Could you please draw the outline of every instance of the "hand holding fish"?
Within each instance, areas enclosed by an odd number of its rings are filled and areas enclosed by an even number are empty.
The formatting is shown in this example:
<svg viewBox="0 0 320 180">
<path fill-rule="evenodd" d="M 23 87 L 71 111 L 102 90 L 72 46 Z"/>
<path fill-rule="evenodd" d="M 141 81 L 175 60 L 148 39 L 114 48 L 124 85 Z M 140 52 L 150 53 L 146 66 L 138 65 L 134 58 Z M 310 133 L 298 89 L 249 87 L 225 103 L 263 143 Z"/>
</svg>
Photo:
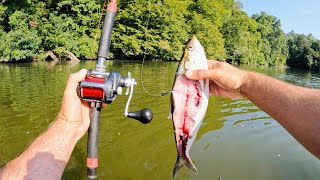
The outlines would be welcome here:
<svg viewBox="0 0 320 180">
<path fill-rule="evenodd" d="M 210 79 L 210 84 L 209 88 L 210 92 L 210 95 L 220 96 L 234 99 L 239 98 L 243 98 L 244 96 L 243 92 L 243 88 L 242 88 L 245 83 L 247 72 L 239 69 L 225 62 L 222 62 L 210 60 L 208 62 L 208 69 L 190 70 L 186 72 L 186 77 L 193 80 Z"/>
<path fill-rule="evenodd" d="M 320 111 L 320 107 L 314 104 L 319 104 L 320 98 L 320 90 L 301 87 L 290 84 L 265 75 L 253 72 L 241 70 L 228 64 L 229 63 L 214 61 L 208 61 L 208 69 L 190 70 L 186 72 L 186 77 L 192 80 L 199 80 L 210 79 L 210 95 L 214 95 L 231 98 L 246 98 L 253 102 L 254 104 L 267 113 L 276 120 L 298 141 L 315 156 L 320 159 L 320 125 L 319 121 Z"/>
</svg>

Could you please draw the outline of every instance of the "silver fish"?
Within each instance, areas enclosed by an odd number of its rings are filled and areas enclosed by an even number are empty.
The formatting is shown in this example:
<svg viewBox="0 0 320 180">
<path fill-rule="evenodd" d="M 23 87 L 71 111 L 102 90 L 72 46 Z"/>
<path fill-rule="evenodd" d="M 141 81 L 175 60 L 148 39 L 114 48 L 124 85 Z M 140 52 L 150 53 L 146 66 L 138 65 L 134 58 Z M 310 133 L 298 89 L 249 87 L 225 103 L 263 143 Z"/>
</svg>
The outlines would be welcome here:
<svg viewBox="0 0 320 180">
<path fill-rule="evenodd" d="M 204 69 L 208 69 L 207 59 L 203 47 L 194 35 L 187 44 L 177 70 L 173 87 L 171 94 L 171 111 L 170 116 L 173 121 L 174 131 L 178 156 L 173 172 L 173 178 L 179 169 L 185 165 L 192 171 L 197 174 L 198 172 L 190 158 L 189 151 L 196 137 L 198 131 L 205 116 L 207 110 L 209 94 L 209 80 L 190 80 L 186 78 L 185 73 L 187 70 Z"/>
</svg>

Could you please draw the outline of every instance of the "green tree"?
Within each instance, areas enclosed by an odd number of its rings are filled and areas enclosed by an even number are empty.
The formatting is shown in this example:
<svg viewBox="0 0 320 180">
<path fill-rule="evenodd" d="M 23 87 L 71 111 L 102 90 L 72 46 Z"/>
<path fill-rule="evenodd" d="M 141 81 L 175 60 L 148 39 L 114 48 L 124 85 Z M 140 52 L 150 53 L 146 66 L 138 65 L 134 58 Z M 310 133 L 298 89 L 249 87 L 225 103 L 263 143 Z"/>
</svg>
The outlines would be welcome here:
<svg viewBox="0 0 320 180">
<path fill-rule="evenodd" d="M 148 59 L 176 60 L 181 58 L 183 45 L 190 37 L 188 31 L 191 27 L 186 22 L 185 17 L 189 15 L 187 9 L 191 1 L 175 0 L 177 1 L 151 1 L 143 0 L 145 1 L 133 2 L 129 4 L 120 5 L 120 9 L 114 27 L 111 49 L 115 57 L 128 58 L 141 58 L 146 51 Z"/>
<path fill-rule="evenodd" d="M 297 34 L 292 31 L 288 35 L 288 41 L 289 55 L 287 60 L 287 64 L 289 67 L 305 69 L 309 69 L 320 70 L 320 63 L 319 65 L 320 59 L 320 41 L 314 38 L 311 34 L 307 36 L 302 34 Z"/>
<path fill-rule="evenodd" d="M 286 36 L 282 29 L 281 30 L 281 25 L 280 20 L 278 20 L 275 16 L 269 15 L 264 12 L 259 13 L 261 14 L 255 14 L 251 17 L 258 23 L 258 29 L 257 31 L 261 34 L 262 42 L 261 41 L 262 53 L 263 53 L 265 57 L 265 61 L 262 63 L 271 66 L 277 65 L 276 66 L 284 65 L 287 55 L 287 43 Z"/>
<path fill-rule="evenodd" d="M 3 29 L 1 33 L 2 36 L 0 53 L 1 61 L 8 61 L 29 60 L 36 59 L 47 51 L 53 51 L 59 54 L 65 51 L 71 51 L 77 56 L 84 59 L 90 57 L 92 45 L 94 40 L 93 35 L 94 29 L 97 24 L 97 20 L 100 15 L 100 5 L 95 2 L 87 0 L 76 0 L 42 1 L 38 0 L 32 1 L 27 0 L 17 1 L 7 1 L 0 5 L 0 23 Z"/>
<path fill-rule="evenodd" d="M 209 58 L 221 60 L 225 60 L 226 56 L 226 51 L 224 47 L 224 40 L 222 35 L 219 30 L 222 25 L 223 21 L 222 22 L 223 17 L 230 12 L 226 9 L 224 1 L 220 0 L 216 0 L 212 1 L 208 0 L 196 0 L 192 3 L 191 3 L 188 9 L 191 12 L 186 22 L 191 25 L 191 34 L 196 35 L 201 42 L 205 49 Z"/>
<path fill-rule="evenodd" d="M 28 14 L 33 8 L 32 4 L 22 1 L 22 4 L 18 5 L 14 9 L 1 5 L 0 10 L 2 13 L 0 20 L 3 25 L 0 31 L 1 35 L 0 46 L 0 57 L 1 55 L 0 61 L 6 61 L 13 60 L 11 61 L 26 60 L 30 60 L 36 57 L 40 48 L 41 39 L 38 35 L 38 31 L 31 25 L 32 17 Z M 24 9 L 20 6 L 25 5 L 26 8 Z M 13 4 L 17 4 L 16 1 L 12 1 Z M 10 16 L 7 15 L 10 14 Z"/>
<path fill-rule="evenodd" d="M 229 17 L 225 21 L 221 29 L 221 33 L 222 33 L 225 39 L 225 43 L 224 47 L 226 48 L 227 54 L 227 60 L 233 63 L 242 64 L 249 64 L 251 65 L 262 64 L 259 62 L 264 61 L 264 57 L 261 51 L 261 47 L 259 47 L 259 43 L 262 41 L 261 38 L 260 33 L 257 32 L 258 25 L 256 21 L 252 19 L 244 12 L 238 9 L 234 9 Z"/>
</svg>

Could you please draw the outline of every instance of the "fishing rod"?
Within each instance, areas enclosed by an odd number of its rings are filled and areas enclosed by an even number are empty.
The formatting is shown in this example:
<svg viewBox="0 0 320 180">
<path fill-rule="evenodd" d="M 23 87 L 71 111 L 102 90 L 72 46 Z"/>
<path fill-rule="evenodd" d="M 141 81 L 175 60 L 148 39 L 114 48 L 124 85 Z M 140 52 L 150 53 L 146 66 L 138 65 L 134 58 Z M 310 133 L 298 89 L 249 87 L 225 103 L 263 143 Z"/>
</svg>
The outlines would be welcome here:
<svg viewBox="0 0 320 180">
<path fill-rule="evenodd" d="M 94 70 L 88 70 L 85 80 L 79 83 L 78 92 L 79 97 L 84 101 L 90 102 L 91 104 L 90 125 L 88 131 L 87 154 L 86 167 L 87 165 L 87 177 L 94 180 L 97 176 L 98 158 L 98 137 L 100 122 L 100 115 L 103 103 L 111 104 L 115 100 L 117 96 L 122 94 L 122 88 L 127 88 L 126 93 L 129 97 L 125 107 L 124 116 L 135 119 L 144 124 L 148 123 L 153 119 L 153 114 L 151 110 L 147 108 L 134 112 L 129 112 L 129 108 L 133 93 L 134 87 L 137 83 L 129 71 L 127 77 L 123 77 L 118 71 L 114 71 L 106 72 L 106 63 L 109 53 L 111 35 L 117 10 L 117 4 L 116 0 L 111 0 L 107 7 L 103 24 L 99 47 L 97 55 L 97 63 Z"/>
</svg>

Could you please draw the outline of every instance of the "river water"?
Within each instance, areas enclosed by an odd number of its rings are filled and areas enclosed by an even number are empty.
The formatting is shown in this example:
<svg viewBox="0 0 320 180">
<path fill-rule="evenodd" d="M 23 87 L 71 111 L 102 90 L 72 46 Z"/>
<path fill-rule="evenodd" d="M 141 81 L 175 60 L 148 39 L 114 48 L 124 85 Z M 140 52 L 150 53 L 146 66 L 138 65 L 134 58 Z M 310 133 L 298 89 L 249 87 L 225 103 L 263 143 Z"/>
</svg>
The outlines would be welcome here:
<svg viewBox="0 0 320 180">
<path fill-rule="evenodd" d="M 198 175 L 193 174 L 184 168 L 178 172 L 175 179 L 180 180 L 214 180 L 218 179 L 227 180 L 252 180 L 289 179 L 293 180 L 308 179 L 320 179 L 320 161 L 306 150 L 273 119 L 246 99 L 233 100 L 211 96 L 206 117 L 200 129 L 196 140 L 191 149 L 190 155 L 198 170 Z M 99 141 L 99 179 L 130 180 L 160 180 L 171 179 L 172 170 L 176 160 L 176 152 L 171 119 L 168 119 L 170 95 L 162 97 L 152 97 L 143 91 L 138 82 L 129 111 L 133 111 L 148 107 L 154 111 L 154 119 L 150 124 L 144 125 L 134 120 L 125 118 L 123 114 L 127 96 L 119 96 L 115 102 L 102 111 Z M 41 63 L 19 64 L 0 64 L 0 164 L 3 164 L 21 153 L 37 136 L 43 132 L 54 119 L 60 108 L 60 104 L 68 74 L 76 71 L 83 67 L 87 68 L 94 67 L 94 63 L 85 62 L 72 67 L 62 63 L 50 68 L 46 62 Z M 176 68 L 178 64 L 174 62 L 147 62 L 144 68 L 144 83 L 146 88 L 153 93 L 159 94 L 171 89 Z M 320 88 L 320 74 L 305 71 L 242 67 L 244 68 L 263 73 L 296 84 L 308 87 Z M 74 150 L 63 176 L 63 179 L 86 179 L 86 169 L 85 165 L 86 153 L 86 136 L 79 141 Z M 140 63 L 132 61 L 112 61 L 107 64 L 108 70 L 118 70 L 122 75 L 126 75 L 128 71 L 140 82 Z"/>
</svg>

